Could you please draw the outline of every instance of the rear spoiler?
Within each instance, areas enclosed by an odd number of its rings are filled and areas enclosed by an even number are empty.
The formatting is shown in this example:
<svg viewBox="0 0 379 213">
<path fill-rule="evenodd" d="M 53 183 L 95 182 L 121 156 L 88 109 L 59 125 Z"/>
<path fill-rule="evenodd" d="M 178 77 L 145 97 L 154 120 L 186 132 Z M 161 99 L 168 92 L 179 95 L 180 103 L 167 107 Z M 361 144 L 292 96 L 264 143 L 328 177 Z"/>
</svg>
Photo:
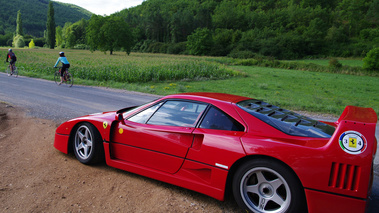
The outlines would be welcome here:
<svg viewBox="0 0 379 213">
<path fill-rule="evenodd" d="M 353 106 L 347 106 L 336 123 L 339 124 L 343 121 L 350 121 L 364 123 L 368 123 L 375 124 L 376 126 L 377 120 L 377 115 L 373 109 L 371 108 L 365 108 Z"/>
</svg>

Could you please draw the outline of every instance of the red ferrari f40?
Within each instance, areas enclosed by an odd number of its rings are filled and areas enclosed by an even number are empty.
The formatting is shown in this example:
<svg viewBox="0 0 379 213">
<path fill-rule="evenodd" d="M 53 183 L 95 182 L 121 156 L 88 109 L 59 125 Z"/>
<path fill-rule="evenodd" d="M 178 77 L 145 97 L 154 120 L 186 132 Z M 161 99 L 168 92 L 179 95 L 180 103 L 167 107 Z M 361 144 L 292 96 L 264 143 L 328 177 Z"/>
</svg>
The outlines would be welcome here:
<svg viewBox="0 0 379 213">
<path fill-rule="evenodd" d="M 375 135 L 377 116 L 373 109 L 351 106 L 347 106 L 340 117 L 336 122 L 319 121 L 259 100 L 241 96 L 217 93 L 184 93 L 164 97 L 142 106 L 125 108 L 120 110 L 89 115 L 69 120 L 58 127 L 55 136 L 54 147 L 66 154 L 72 152 L 81 163 L 90 164 L 105 160 L 107 165 L 202 193 L 220 200 L 224 199 L 226 192 L 231 192 L 239 206 L 249 212 L 308 212 L 313 213 L 336 212 L 365 212 L 373 179 L 373 163 L 377 147 Z"/>
</svg>

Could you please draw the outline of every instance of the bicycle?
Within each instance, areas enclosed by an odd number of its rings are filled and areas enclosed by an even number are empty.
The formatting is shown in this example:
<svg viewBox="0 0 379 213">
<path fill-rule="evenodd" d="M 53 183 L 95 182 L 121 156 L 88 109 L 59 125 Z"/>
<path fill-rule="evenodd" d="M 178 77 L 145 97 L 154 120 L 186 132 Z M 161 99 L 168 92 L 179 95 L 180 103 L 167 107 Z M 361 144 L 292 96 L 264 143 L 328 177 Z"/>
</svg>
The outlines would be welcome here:
<svg viewBox="0 0 379 213">
<path fill-rule="evenodd" d="M 73 83 L 73 79 L 72 75 L 68 70 L 67 68 L 63 75 L 62 78 L 63 76 L 63 83 L 64 83 L 70 87 L 72 87 Z M 60 69 L 56 71 L 54 75 L 54 79 L 56 84 L 58 85 L 62 84 L 60 83 L 61 81 L 61 71 L 62 67 L 56 67 L 54 68 L 58 68 Z"/>
<path fill-rule="evenodd" d="M 6 72 L 8 75 L 9 76 L 19 77 L 18 76 L 18 69 L 13 63 L 13 71 L 12 73 L 10 68 L 11 64 L 10 63 L 7 67 Z"/>
</svg>

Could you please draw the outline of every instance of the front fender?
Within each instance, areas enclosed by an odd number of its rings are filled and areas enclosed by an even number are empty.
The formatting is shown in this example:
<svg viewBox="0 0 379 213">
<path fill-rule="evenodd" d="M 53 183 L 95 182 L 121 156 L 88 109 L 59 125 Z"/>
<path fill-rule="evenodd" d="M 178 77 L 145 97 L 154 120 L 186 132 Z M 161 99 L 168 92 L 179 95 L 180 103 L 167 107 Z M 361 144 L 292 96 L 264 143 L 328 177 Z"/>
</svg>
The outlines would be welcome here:
<svg viewBox="0 0 379 213">
<path fill-rule="evenodd" d="M 110 135 L 112 123 L 115 121 L 115 112 L 105 112 L 107 113 L 102 113 L 89 115 L 73 119 L 63 123 L 56 130 L 55 134 L 54 147 L 65 154 L 69 154 L 70 140 L 73 135 L 76 129 L 81 123 L 90 123 L 95 126 L 95 127 L 99 132 L 101 136 L 103 141 L 110 141 Z"/>
</svg>

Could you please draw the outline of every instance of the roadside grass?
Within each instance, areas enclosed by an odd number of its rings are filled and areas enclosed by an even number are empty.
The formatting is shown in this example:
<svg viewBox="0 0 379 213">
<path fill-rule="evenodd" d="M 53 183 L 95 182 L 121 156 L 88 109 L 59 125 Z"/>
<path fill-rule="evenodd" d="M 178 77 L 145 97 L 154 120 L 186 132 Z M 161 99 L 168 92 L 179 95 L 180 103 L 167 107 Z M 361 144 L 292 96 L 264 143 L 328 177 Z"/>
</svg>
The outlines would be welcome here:
<svg viewBox="0 0 379 213">
<path fill-rule="evenodd" d="M 162 95 L 186 92 L 218 92 L 235 94 L 260 99 L 285 108 L 293 110 L 323 113 L 339 116 L 347 105 L 353 105 L 363 107 L 371 107 L 379 114 L 379 78 L 374 76 L 363 76 L 324 72 L 304 71 L 289 69 L 249 66 L 224 65 L 219 64 L 234 60 L 226 58 L 221 58 L 152 54 L 132 53 L 129 57 L 124 53 L 117 53 L 111 56 L 98 52 L 92 52 L 80 50 L 64 50 L 72 66 L 70 70 L 74 75 L 74 84 L 109 87 Z M 33 50 L 23 49 L 19 50 L 15 50 L 18 57 L 17 66 L 25 66 L 25 73 L 19 73 L 23 75 L 53 80 L 54 69 L 52 68 L 58 57 L 58 50 L 37 49 Z M 200 77 L 195 74 L 190 78 L 175 78 L 163 80 L 159 79 L 134 81 L 120 80 L 122 75 L 116 72 L 125 68 L 139 70 L 131 74 L 131 78 L 151 68 L 152 73 L 171 69 L 171 77 L 175 76 L 175 72 L 184 72 L 188 69 L 212 69 L 211 75 Z M 221 70 L 225 70 L 232 74 L 213 77 Z M 101 72 L 100 80 L 86 76 L 85 74 L 96 75 Z M 324 63 L 328 64 L 328 60 L 320 60 L 320 63 Z M 108 79 L 108 75 L 115 76 Z M 5 53 L 6 49 L 0 51 Z"/>
<path fill-rule="evenodd" d="M 134 84 L 114 85 L 119 88 L 162 95 L 185 92 L 215 92 L 228 93 L 250 97 L 263 100 L 275 105 L 294 110 L 324 113 L 339 116 L 347 105 L 351 105 L 363 107 L 370 107 L 379 113 L 379 82 L 377 77 L 358 76 L 339 74 L 279 69 L 257 67 L 235 66 L 233 68 L 240 70 L 246 73 L 249 77 L 236 77 L 231 79 L 189 82 L 166 82 L 154 83 Z"/>
<path fill-rule="evenodd" d="M 362 59 L 353 59 L 335 58 L 344 66 L 357 67 L 361 67 L 363 66 L 363 62 Z M 293 60 L 293 62 L 299 62 L 308 64 L 312 63 L 317 65 L 328 66 L 329 64 L 330 59 L 308 59 L 304 60 Z"/>
</svg>

